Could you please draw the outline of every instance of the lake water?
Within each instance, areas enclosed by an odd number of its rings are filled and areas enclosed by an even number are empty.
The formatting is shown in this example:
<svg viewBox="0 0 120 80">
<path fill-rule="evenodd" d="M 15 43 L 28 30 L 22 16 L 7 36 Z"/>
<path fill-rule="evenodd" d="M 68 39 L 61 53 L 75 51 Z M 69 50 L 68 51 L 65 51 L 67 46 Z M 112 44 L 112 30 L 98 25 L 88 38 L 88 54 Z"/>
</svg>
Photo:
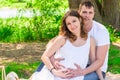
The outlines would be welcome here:
<svg viewBox="0 0 120 80">
<path fill-rule="evenodd" d="M 20 10 L 13 8 L 15 9 L 13 9 L 6 7 L 5 8 L 1 8 L 0 11 L 0 18 L 7 18 L 19 16 L 29 17 L 33 17 L 35 14 L 32 9 L 30 9 L 19 11 Z M 41 14 L 40 13 L 38 10 L 36 13 L 36 16 Z"/>
</svg>

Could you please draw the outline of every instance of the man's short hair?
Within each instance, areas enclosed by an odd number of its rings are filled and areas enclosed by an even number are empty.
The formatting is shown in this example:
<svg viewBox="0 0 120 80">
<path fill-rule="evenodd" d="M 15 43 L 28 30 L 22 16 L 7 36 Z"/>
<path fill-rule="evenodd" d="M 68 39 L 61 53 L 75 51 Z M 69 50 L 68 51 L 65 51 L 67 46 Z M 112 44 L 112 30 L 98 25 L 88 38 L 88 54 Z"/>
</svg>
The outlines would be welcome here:
<svg viewBox="0 0 120 80">
<path fill-rule="evenodd" d="M 94 4 L 89 0 L 87 1 L 82 2 L 79 6 L 79 10 L 81 10 L 81 7 L 84 5 L 89 8 L 93 7 L 94 9 Z"/>
</svg>

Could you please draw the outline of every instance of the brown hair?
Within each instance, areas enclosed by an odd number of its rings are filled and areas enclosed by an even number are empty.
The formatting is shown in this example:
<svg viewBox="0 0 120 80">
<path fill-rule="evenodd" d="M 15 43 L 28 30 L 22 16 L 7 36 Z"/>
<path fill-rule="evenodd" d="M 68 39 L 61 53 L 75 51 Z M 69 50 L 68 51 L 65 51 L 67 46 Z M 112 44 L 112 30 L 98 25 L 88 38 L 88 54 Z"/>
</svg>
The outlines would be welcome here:
<svg viewBox="0 0 120 80">
<path fill-rule="evenodd" d="M 89 8 L 93 7 L 94 9 L 94 4 L 89 0 L 82 2 L 79 6 L 79 10 L 81 10 L 81 8 L 84 4 L 87 8 Z"/>
<path fill-rule="evenodd" d="M 61 25 L 59 34 L 65 36 L 65 37 L 70 39 L 70 41 L 75 41 L 77 38 L 72 32 L 71 33 L 67 27 L 66 22 L 65 22 L 67 17 L 69 16 L 73 16 L 79 18 L 77 19 L 82 20 L 80 22 L 80 26 L 81 26 L 80 30 L 81 34 L 80 32 L 80 37 L 87 39 L 87 34 L 84 29 L 83 26 L 83 19 L 79 14 L 77 11 L 73 10 L 71 10 L 67 11 L 67 12 L 64 16 L 62 20 L 62 24 Z"/>
</svg>

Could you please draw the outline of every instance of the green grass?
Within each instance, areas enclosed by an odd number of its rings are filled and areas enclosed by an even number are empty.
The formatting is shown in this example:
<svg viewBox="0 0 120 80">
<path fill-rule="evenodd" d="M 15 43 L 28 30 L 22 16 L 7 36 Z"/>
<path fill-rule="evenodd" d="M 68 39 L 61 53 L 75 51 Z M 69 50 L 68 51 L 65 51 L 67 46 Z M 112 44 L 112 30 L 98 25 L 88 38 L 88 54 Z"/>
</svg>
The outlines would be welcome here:
<svg viewBox="0 0 120 80">
<path fill-rule="evenodd" d="M 32 62 L 26 63 L 28 62 L 21 63 L 11 62 L 9 63 L 5 63 L 6 67 L 5 65 L 6 74 L 7 74 L 12 71 L 13 71 L 18 74 L 19 78 L 23 78 L 28 79 L 31 75 L 36 69 L 37 67 L 40 63 L 41 62 L 37 62 L 31 63 Z M 0 80 L 2 80 L 1 77 L 1 70 L 0 73 Z"/>
<path fill-rule="evenodd" d="M 108 66 L 109 64 L 108 71 L 109 71 L 113 73 L 119 73 L 120 75 L 120 47 L 115 46 L 111 45 L 109 52 L 109 61 Z"/>
</svg>

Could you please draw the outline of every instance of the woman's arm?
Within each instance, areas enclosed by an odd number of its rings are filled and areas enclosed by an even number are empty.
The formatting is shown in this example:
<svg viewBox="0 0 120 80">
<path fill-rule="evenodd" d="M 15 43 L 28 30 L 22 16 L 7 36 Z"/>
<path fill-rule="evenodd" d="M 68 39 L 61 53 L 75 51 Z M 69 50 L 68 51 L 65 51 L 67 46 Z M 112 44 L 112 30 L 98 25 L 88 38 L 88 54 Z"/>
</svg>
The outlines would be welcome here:
<svg viewBox="0 0 120 80">
<path fill-rule="evenodd" d="M 54 58 L 55 52 L 53 56 L 51 56 L 50 60 L 55 69 L 59 69 L 64 68 L 64 66 L 60 64 L 60 61 L 64 60 L 64 58 Z M 47 49 L 54 41 L 57 37 L 55 37 L 51 39 L 46 46 Z"/>
<path fill-rule="evenodd" d="M 90 62 L 93 63 L 96 59 L 95 50 L 96 52 L 95 48 L 96 50 L 95 43 L 95 42 L 93 38 L 91 36 L 90 45 Z M 101 69 L 97 69 L 99 70 L 96 70 L 96 72 L 98 75 L 100 80 L 103 80 L 102 72 Z"/>
<path fill-rule="evenodd" d="M 42 56 L 41 55 L 41 60 L 42 60 L 49 70 L 50 70 L 54 67 L 51 63 L 50 58 L 54 55 L 55 51 L 57 51 L 63 44 L 64 46 L 65 40 L 62 36 L 58 36 L 52 43 L 51 45 L 50 43 L 48 47 L 47 45 L 47 47 Z"/>
<path fill-rule="evenodd" d="M 58 36 L 56 37 L 55 37 L 49 41 L 47 45 L 46 44 L 46 49 L 42 56 L 41 55 L 41 59 L 44 63 L 45 65 L 45 60 L 47 59 L 43 59 L 46 57 L 50 59 L 54 56 L 55 52 L 63 45 L 64 45 L 65 41 L 65 38 L 62 36 Z M 48 63 L 48 62 L 47 61 L 47 63 Z"/>
<path fill-rule="evenodd" d="M 50 59 L 52 57 L 53 57 L 55 52 L 59 49 L 61 48 L 59 47 L 61 47 L 65 44 L 66 40 L 65 37 L 61 36 L 57 36 L 59 37 L 55 37 L 57 38 L 53 40 L 55 41 L 51 41 L 53 42 L 48 44 L 46 49 L 41 58 L 44 63 L 46 66 L 53 74 L 62 78 L 66 78 L 72 75 L 69 74 L 69 72 L 67 73 L 63 73 L 67 71 L 65 70 L 60 70 L 62 69 L 59 70 L 55 69 Z"/>
</svg>

